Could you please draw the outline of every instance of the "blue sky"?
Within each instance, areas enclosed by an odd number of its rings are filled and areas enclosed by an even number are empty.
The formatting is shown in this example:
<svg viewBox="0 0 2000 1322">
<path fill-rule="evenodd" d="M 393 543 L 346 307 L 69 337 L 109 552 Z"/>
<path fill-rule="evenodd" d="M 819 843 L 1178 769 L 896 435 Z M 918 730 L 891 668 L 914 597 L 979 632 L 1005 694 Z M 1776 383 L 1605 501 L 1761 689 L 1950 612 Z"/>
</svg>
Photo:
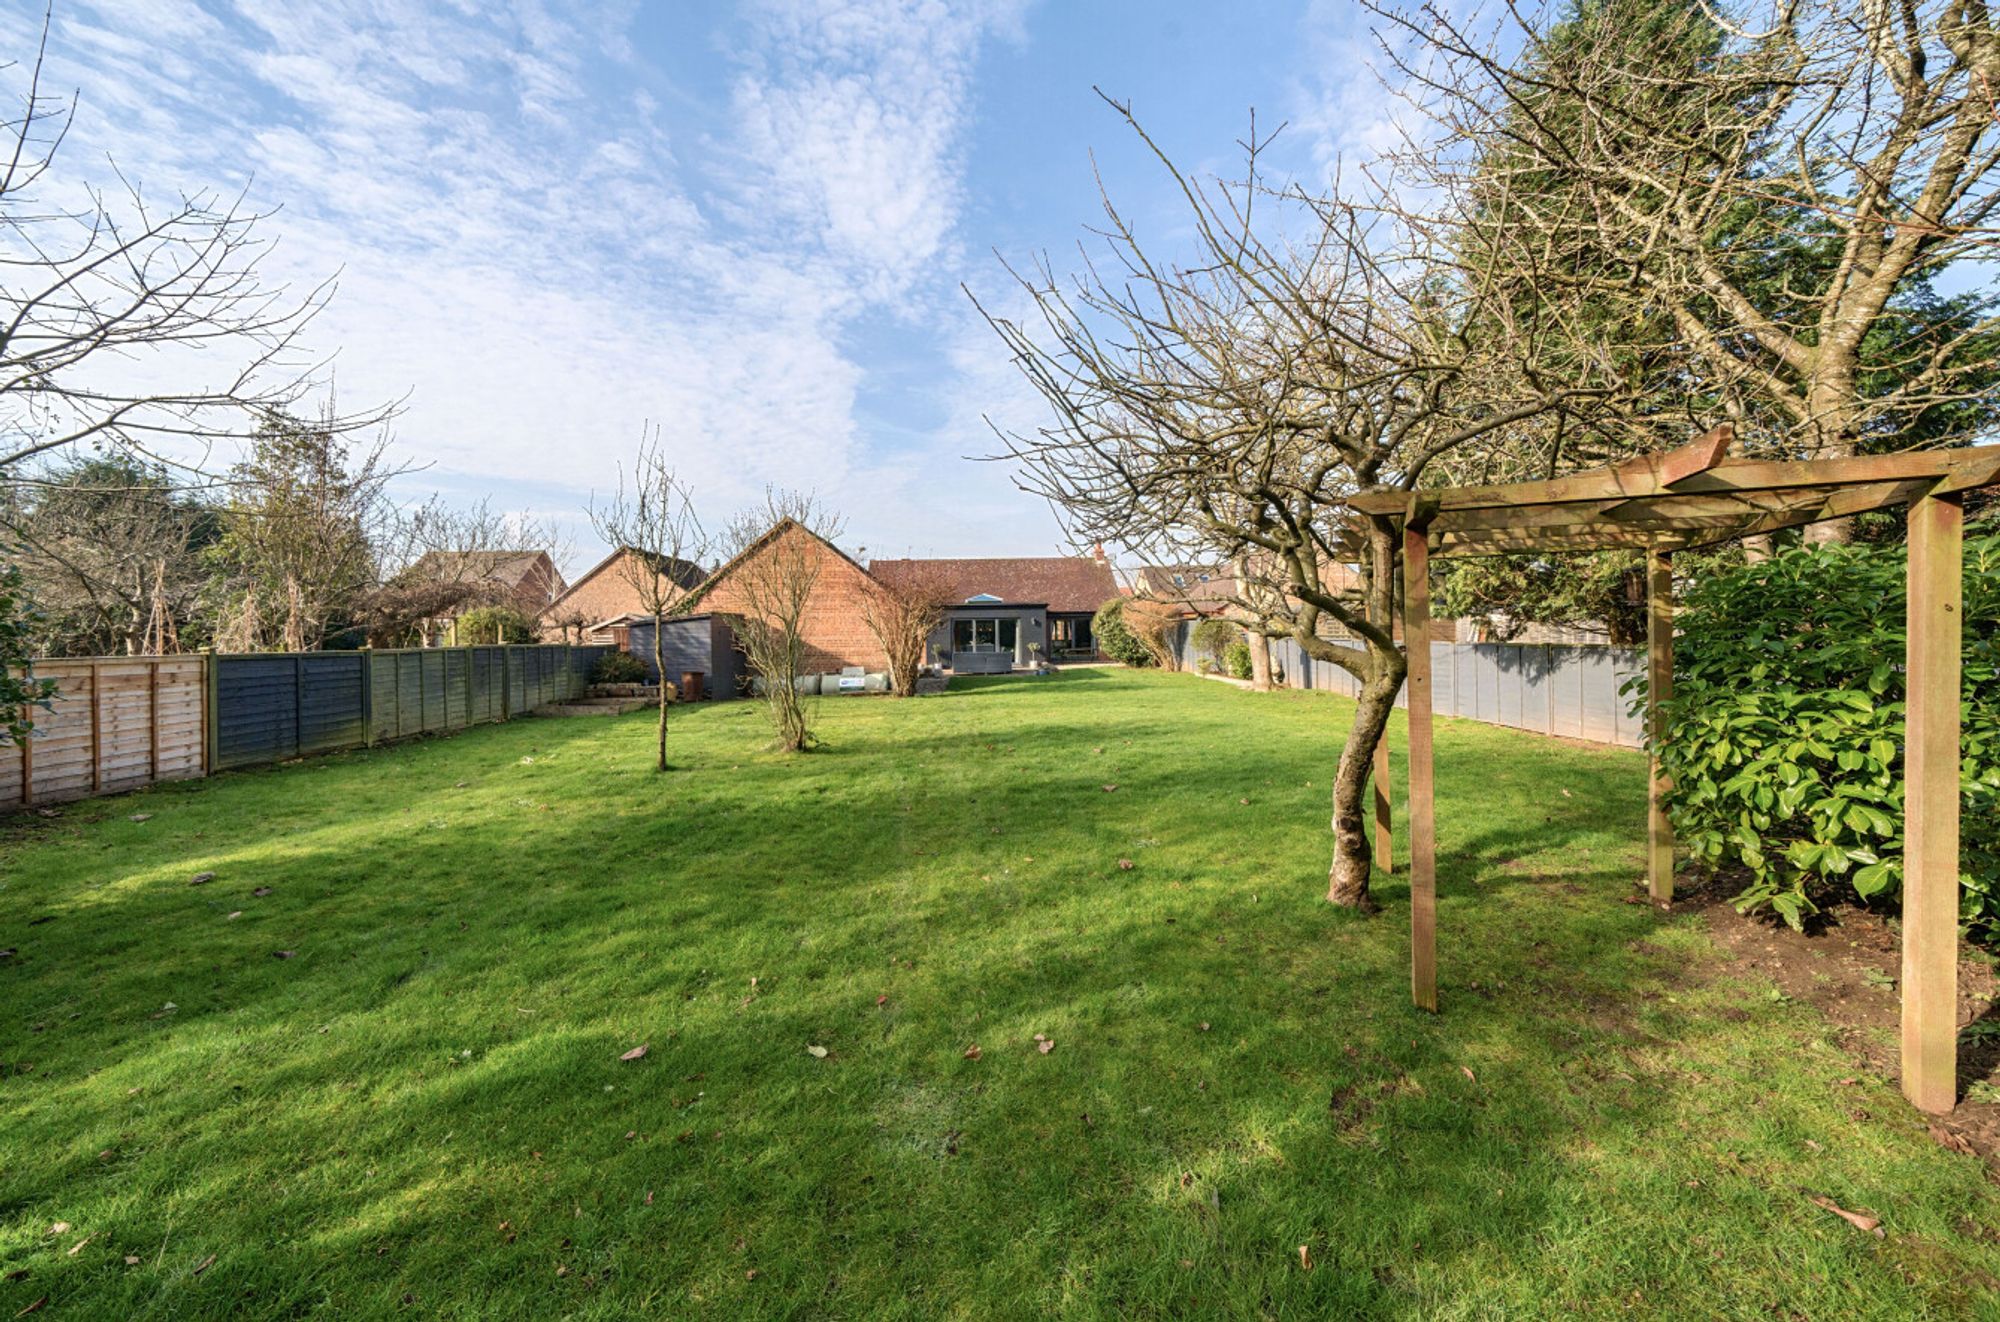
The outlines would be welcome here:
<svg viewBox="0 0 2000 1322">
<path fill-rule="evenodd" d="M 965 461 L 993 446 L 981 417 L 1029 427 L 1041 414 L 959 287 L 1008 305 L 996 252 L 1022 262 L 1047 249 L 1065 270 L 1097 209 L 1092 153 L 1114 195 L 1169 252 L 1180 222 L 1161 180 L 1091 87 L 1128 100 L 1183 165 L 1227 171 L 1252 106 L 1262 123 L 1291 122 L 1278 161 L 1308 178 L 1385 128 L 1390 105 L 1369 70 L 1366 25 L 1350 4 L 927 3 L 603 4 L 390 0 L 57 0 L 48 69 L 55 85 L 82 92 L 63 177 L 106 182 L 111 158 L 150 193 L 247 186 L 255 204 L 282 207 L 267 275 L 304 285 L 340 271 L 339 296 L 313 329 L 314 347 L 337 352 L 338 394 L 351 405 L 409 396 L 394 432 L 399 455 L 431 465 L 413 485 L 567 521 L 584 564 L 598 551 L 579 513 L 654 421 L 713 523 L 754 500 L 766 483 L 815 489 L 846 516 L 846 545 L 885 555 L 1036 554 L 1061 550 L 1057 521 L 999 466 Z M 17 0 L 0 8 L 0 53 L 31 56 L 40 9 Z"/>
</svg>

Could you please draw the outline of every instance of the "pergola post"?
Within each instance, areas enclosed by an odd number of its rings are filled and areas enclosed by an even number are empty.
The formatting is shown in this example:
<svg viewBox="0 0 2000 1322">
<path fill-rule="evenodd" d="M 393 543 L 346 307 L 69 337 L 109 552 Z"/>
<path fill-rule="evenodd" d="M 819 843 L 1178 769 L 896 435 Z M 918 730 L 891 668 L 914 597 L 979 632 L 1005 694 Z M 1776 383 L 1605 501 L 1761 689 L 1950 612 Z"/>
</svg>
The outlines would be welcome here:
<svg viewBox="0 0 2000 1322">
<path fill-rule="evenodd" d="M 1660 751 L 1667 731 L 1662 705 L 1673 696 L 1673 607 L 1671 562 L 1667 552 L 1653 547 L 1647 551 L 1648 663 L 1647 737 L 1649 754 L 1647 883 L 1650 897 L 1655 904 L 1671 903 L 1674 885 L 1674 840 L 1665 802 L 1669 784 L 1662 772 Z"/>
<path fill-rule="evenodd" d="M 1372 779 L 1376 840 L 1375 852 L 1377 864 L 1385 874 L 1393 874 L 1393 842 L 1389 781 L 1390 771 L 1386 727 L 1374 750 Z"/>
<path fill-rule="evenodd" d="M 1435 929 L 1436 923 L 1430 624 L 1428 581 L 1428 528 L 1416 520 L 1405 521 L 1403 557 L 1404 590 L 1404 632 L 1408 659 L 1407 688 L 1410 868 L 1411 920 L 1411 986 L 1414 1005 L 1429 1011 L 1437 1011 Z"/>
<path fill-rule="evenodd" d="M 1948 1113 L 1956 1103 L 1956 975 L 1959 898 L 1960 731 L 1962 612 L 1962 501 L 1957 493 L 1923 496 L 1908 510 L 1908 562 L 1901 1043 L 1902 1090 L 1921 1111 Z"/>
</svg>

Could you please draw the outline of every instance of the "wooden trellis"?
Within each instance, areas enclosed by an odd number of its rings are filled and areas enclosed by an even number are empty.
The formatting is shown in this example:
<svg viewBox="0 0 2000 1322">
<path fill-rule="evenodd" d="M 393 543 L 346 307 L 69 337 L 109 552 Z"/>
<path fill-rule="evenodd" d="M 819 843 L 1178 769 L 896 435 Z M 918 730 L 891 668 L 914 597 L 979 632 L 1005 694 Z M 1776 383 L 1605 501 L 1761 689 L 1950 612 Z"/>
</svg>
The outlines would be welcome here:
<svg viewBox="0 0 2000 1322">
<path fill-rule="evenodd" d="M 1908 520 L 1907 699 L 1902 966 L 1902 1088 L 1924 1111 L 1948 1112 L 1955 1104 L 1963 492 L 2000 484 L 2000 446 L 1793 462 L 1729 458 L 1732 431 L 1725 425 L 1678 449 L 1546 481 L 1417 491 L 1371 490 L 1348 502 L 1358 511 L 1397 520 L 1403 536 L 1404 636 L 1410 640 L 1408 680 L 1412 999 L 1423 1009 L 1437 1009 L 1432 704 L 1429 647 L 1414 644 L 1429 637 L 1428 566 L 1433 557 L 1636 548 L 1647 553 L 1650 748 L 1648 885 L 1655 902 L 1673 898 L 1673 846 L 1658 752 L 1664 730 L 1660 702 L 1672 689 L 1671 552 L 1877 510 L 1905 506 Z"/>
</svg>

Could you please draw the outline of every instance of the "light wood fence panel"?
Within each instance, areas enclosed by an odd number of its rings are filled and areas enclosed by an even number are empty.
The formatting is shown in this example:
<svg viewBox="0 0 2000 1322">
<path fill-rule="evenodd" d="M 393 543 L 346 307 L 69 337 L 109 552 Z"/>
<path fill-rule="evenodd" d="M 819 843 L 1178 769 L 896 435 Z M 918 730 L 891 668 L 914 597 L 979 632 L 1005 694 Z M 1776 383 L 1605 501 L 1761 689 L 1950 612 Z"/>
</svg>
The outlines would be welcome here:
<svg viewBox="0 0 2000 1322">
<path fill-rule="evenodd" d="M 25 744 L 0 746 L 0 806 L 29 806 L 128 790 L 162 781 L 199 777 L 205 774 L 206 670 L 201 656 L 87 658 L 38 661 L 36 675 L 57 682 L 52 711 L 33 710 L 28 714 L 35 727 Z"/>
</svg>

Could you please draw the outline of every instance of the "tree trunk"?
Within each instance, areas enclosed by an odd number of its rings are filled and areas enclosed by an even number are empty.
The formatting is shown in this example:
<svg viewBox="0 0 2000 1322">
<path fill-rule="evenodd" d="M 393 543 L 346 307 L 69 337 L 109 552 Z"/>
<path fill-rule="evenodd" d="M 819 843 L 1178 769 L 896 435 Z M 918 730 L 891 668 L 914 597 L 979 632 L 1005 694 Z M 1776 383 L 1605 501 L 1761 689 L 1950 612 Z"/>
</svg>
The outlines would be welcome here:
<svg viewBox="0 0 2000 1322">
<path fill-rule="evenodd" d="M 1271 669 L 1270 640 L 1262 633 L 1251 633 L 1249 640 L 1253 691 L 1267 692 L 1273 688 Z"/>
<path fill-rule="evenodd" d="M 656 770 L 663 772 L 668 769 L 666 754 L 667 726 L 668 722 L 667 679 L 664 668 L 663 619 L 656 615 L 654 619 L 653 650 L 656 672 L 658 679 L 659 707 L 658 712 Z"/>
<path fill-rule="evenodd" d="M 1334 847 L 1327 894 L 1328 903 L 1372 913 L 1375 907 L 1370 890 L 1372 862 L 1366 792 L 1376 745 L 1382 738 L 1408 665 L 1399 653 L 1386 657 L 1376 655 L 1376 674 L 1363 683 L 1349 735 L 1340 758 L 1334 785 L 1332 824 Z"/>
</svg>

